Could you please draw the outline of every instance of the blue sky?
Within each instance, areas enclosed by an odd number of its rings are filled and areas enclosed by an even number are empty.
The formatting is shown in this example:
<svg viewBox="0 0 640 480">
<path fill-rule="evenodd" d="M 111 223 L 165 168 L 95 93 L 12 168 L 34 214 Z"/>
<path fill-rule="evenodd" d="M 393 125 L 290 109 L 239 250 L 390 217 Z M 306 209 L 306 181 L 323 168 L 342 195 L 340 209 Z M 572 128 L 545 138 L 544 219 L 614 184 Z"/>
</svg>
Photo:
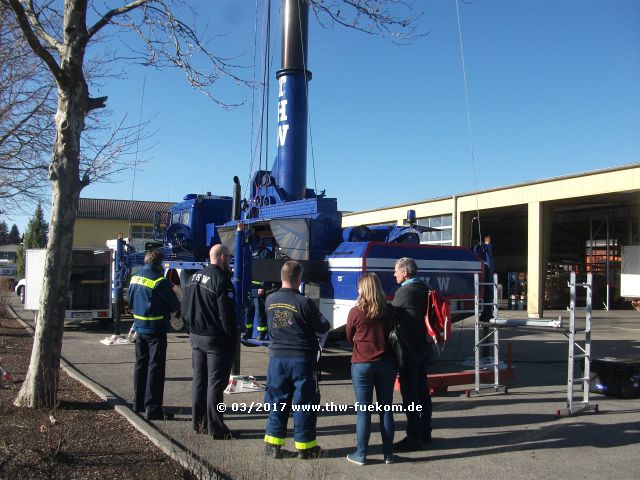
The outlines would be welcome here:
<svg viewBox="0 0 640 480">
<path fill-rule="evenodd" d="M 640 161 L 640 3 L 636 0 L 478 0 L 459 5 L 469 89 L 478 190 Z M 325 30 L 311 17 L 308 66 L 313 73 L 309 96 L 313 149 L 309 146 L 307 187 L 316 187 L 337 199 L 340 210 L 360 211 L 475 190 L 476 183 L 470 153 L 455 0 L 415 0 L 416 9 L 423 12 L 418 28 L 429 34 L 404 47 L 385 39 L 337 27 Z M 228 112 L 187 86 L 179 72 L 148 70 L 142 103 L 144 71 L 131 67 L 125 80 L 114 80 L 92 90 L 93 96 L 109 95 L 109 107 L 115 116 L 136 120 L 142 107 L 143 119 L 152 119 L 153 147 L 141 155 L 148 161 L 134 177 L 130 171 L 113 178 L 117 183 L 91 185 L 83 191 L 83 197 L 131 199 L 144 200 L 179 201 L 186 193 L 232 194 L 232 177 L 237 174 L 246 186 L 251 158 L 251 92 L 223 81 L 212 93 L 230 102 L 246 99 L 244 105 Z M 216 51 L 250 67 L 253 61 L 255 6 L 254 0 L 197 1 L 199 23 L 209 22 L 209 32 L 226 34 L 211 40 Z M 270 116 L 269 166 L 275 155 L 275 110 Z M 278 41 L 273 71 L 280 67 Z M 272 88 L 271 105 L 275 106 L 276 88 Z M 26 220 L 17 219 L 23 232 Z M 274 2 L 274 17 L 280 7 Z"/>
</svg>

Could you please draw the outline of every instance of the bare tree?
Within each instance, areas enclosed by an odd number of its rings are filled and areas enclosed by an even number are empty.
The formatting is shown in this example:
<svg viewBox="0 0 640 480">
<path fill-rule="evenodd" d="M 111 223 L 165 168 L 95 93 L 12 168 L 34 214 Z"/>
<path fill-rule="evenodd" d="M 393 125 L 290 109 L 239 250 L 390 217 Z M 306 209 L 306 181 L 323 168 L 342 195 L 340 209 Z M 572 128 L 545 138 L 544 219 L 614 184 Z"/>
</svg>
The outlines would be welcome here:
<svg viewBox="0 0 640 480">
<path fill-rule="evenodd" d="M 0 207 L 4 212 L 13 211 L 25 212 L 24 203 L 37 202 L 45 198 L 48 185 L 48 167 L 51 147 L 55 133 L 54 115 L 55 111 L 55 85 L 48 70 L 28 45 L 11 12 L 5 6 L 0 6 L 0 99 Z"/>
<path fill-rule="evenodd" d="M 0 0 L 0 7 L 10 8 L 25 40 L 46 67 L 55 84 L 57 100 L 53 154 L 48 167 L 48 176 L 52 186 L 52 209 L 39 316 L 29 370 L 15 403 L 20 406 L 49 407 L 55 405 L 66 299 L 70 269 L 75 214 L 81 190 L 105 171 L 98 168 L 83 168 L 82 136 L 91 113 L 106 106 L 107 97 L 95 98 L 90 95 L 87 68 L 91 61 L 87 51 L 106 30 L 127 40 L 119 43 L 128 49 L 107 58 L 97 55 L 102 62 L 127 60 L 161 68 L 169 66 L 181 69 L 190 85 L 209 95 L 212 100 L 224 107 L 231 106 L 212 94 L 210 87 L 222 77 L 245 85 L 249 84 L 238 74 L 238 66 L 231 60 L 215 54 L 201 38 L 195 28 L 181 19 L 186 15 L 196 16 L 187 2 L 180 0 L 143 0 L 90 2 L 86 0 Z M 388 34 L 402 39 L 401 31 L 406 28 L 411 35 L 412 18 L 402 19 L 393 14 L 400 7 L 409 8 L 408 4 L 400 0 L 308 0 L 319 18 L 329 17 L 329 21 L 368 32 Z M 101 165 L 99 160 L 91 165 Z"/>
<path fill-rule="evenodd" d="M 120 5 L 112 8 L 107 3 L 90 6 L 88 0 L 67 0 L 63 2 L 23 0 L 0 0 L 0 5 L 11 8 L 24 37 L 33 51 L 46 66 L 56 85 L 57 105 L 55 116 L 55 138 L 52 157 L 48 166 L 48 176 L 52 186 L 51 219 L 40 307 L 29 371 L 16 400 L 16 405 L 35 407 L 53 407 L 57 397 L 57 382 L 62 341 L 66 295 L 70 271 L 74 223 L 80 191 L 101 175 L 100 165 L 106 165 L 98 159 L 92 163 L 93 168 L 82 169 L 83 158 L 81 147 L 82 136 L 90 113 L 105 106 L 107 98 L 91 98 L 85 69 L 88 63 L 87 50 L 106 26 L 114 27 L 121 33 L 127 31 L 135 33 L 142 42 L 140 51 L 128 52 L 133 56 L 155 66 L 175 65 L 182 68 L 193 85 L 206 89 L 223 75 L 241 81 L 233 72 L 233 66 L 208 51 L 201 43 L 195 31 L 175 16 L 177 11 L 188 9 L 181 1 L 147 0 L 136 0 L 129 3 L 109 2 Z M 214 67 L 202 73 L 191 62 L 203 54 Z M 88 18 L 96 19 L 91 25 Z"/>
<path fill-rule="evenodd" d="M 27 213 L 32 205 L 48 204 L 50 196 L 49 167 L 51 156 L 51 147 L 55 139 L 56 83 L 50 71 L 29 45 L 12 12 L 4 3 L 0 3 L 0 113 L 0 212 Z M 99 110 L 88 115 L 81 142 L 80 173 L 90 178 L 92 182 L 107 181 L 110 175 L 130 166 L 126 155 L 147 138 L 147 123 L 132 125 L 125 124 L 126 117 L 113 125 L 108 110 Z M 104 61 L 98 61 L 85 66 L 88 77 L 94 80 L 103 78 Z"/>
<path fill-rule="evenodd" d="M 422 13 L 415 13 L 411 1 L 399 0 L 308 0 L 319 23 L 326 28 L 335 24 L 369 34 L 378 34 L 391 39 L 397 43 L 409 43 L 424 34 L 418 32 L 417 23 Z"/>
</svg>

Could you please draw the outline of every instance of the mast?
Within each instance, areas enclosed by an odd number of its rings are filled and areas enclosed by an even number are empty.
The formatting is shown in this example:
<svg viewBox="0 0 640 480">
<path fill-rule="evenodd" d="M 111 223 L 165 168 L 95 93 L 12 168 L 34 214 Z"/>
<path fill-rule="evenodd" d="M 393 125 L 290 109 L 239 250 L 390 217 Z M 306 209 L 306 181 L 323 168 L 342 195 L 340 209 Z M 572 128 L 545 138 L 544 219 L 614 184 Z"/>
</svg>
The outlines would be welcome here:
<svg viewBox="0 0 640 480">
<path fill-rule="evenodd" d="M 306 194 L 307 154 L 307 123 L 308 109 L 307 92 L 308 82 L 311 78 L 311 72 L 307 70 L 308 60 L 307 52 L 308 34 L 308 4 L 306 0 L 283 0 L 282 31 L 282 53 L 281 68 L 276 74 L 278 88 L 277 171 L 273 172 L 278 186 L 285 192 L 287 202 L 304 199 Z"/>
</svg>

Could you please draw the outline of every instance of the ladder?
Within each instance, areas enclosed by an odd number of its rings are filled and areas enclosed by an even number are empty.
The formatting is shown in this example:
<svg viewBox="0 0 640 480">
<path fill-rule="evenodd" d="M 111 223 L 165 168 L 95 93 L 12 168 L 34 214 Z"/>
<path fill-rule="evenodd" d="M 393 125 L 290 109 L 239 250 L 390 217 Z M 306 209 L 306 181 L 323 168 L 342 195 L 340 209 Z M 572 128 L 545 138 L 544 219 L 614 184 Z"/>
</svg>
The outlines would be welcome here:
<svg viewBox="0 0 640 480">
<path fill-rule="evenodd" d="M 555 412 L 557 417 L 570 415 L 586 411 L 593 411 L 598 414 L 598 404 L 589 404 L 591 347 L 592 315 L 592 294 L 593 288 L 592 273 L 588 273 L 586 283 L 576 283 L 576 272 L 571 272 L 568 285 L 570 289 L 569 330 L 564 333 L 568 340 L 567 400 L 565 409 L 560 409 Z M 586 307 L 576 307 L 576 288 L 586 288 Z M 584 330 L 577 330 L 576 323 L 576 310 L 585 310 L 585 325 Z M 582 401 L 574 400 L 575 388 L 576 384 L 582 387 Z M 582 361 L 582 377 L 574 377 L 576 363 Z"/>
<path fill-rule="evenodd" d="M 475 273 L 474 278 L 475 302 L 475 343 L 474 347 L 475 359 L 475 386 L 474 393 L 479 395 L 482 390 L 492 389 L 496 391 L 503 389 L 504 393 L 508 393 L 508 388 L 500 384 L 499 377 L 499 329 L 503 327 L 544 327 L 557 330 L 563 328 L 562 318 L 546 320 L 499 318 L 498 311 L 498 285 L 497 274 L 493 275 L 493 282 L 479 282 L 479 275 Z M 570 415 L 588 411 L 598 412 L 598 404 L 589 404 L 591 345 L 592 315 L 592 273 L 587 274 L 587 283 L 576 283 L 576 273 L 572 271 L 568 285 L 570 289 L 569 330 L 563 332 L 568 339 L 567 402 L 567 408 L 556 410 L 556 417 Z M 480 384 L 480 369 L 492 366 L 494 374 L 494 382 L 490 384 Z M 485 302 L 480 299 L 480 286 L 493 287 L 493 302 Z M 576 307 L 576 288 L 586 288 L 586 307 Z M 493 347 L 493 357 L 492 362 L 481 364 L 480 354 L 483 347 Z M 577 330 L 576 323 L 576 310 L 585 311 L 585 330 Z M 487 305 L 491 305 L 493 309 L 492 318 L 487 322 L 480 322 L 482 308 Z M 574 400 L 576 382 L 582 385 L 582 401 Z M 573 376 L 576 362 L 582 360 L 582 376 L 577 378 Z M 481 333 L 481 328 L 486 330 L 487 324 L 491 325 L 489 333 Z"/>
<path fill-rule="evenodd" d="M 479 394 L 483 390 L 493 389 L 497 392 L 501 388 L 507 393 L 507 387 L 499 384 L 499 329 L 497 326 L 490 328 L 487 334 L 486 326 L 482 325 L 480 320 L 482 311 L 485 306 L 491 306 L 493 311 L 492 314 L 492 319 L 498 318 L 498 279 L 497 274 L 493 274 L 493 282 L 479 282 L 479 273 L 474 275 L 474 294 L 475 334 L 474 352 L 475 356 L 475 386 L 474 390 L 475 394 Z M 482 364 L 482 368 L 492 367 L 494 374 L 494 380 L 493 384 L 480 384 L 481 354 L 481 350 L 488 347 L 493 347 L 493 357 L 491 362 Z M 480 286 L 493 287 L 493 302 L 485 302 L 480 299 Z"/>
</svg>

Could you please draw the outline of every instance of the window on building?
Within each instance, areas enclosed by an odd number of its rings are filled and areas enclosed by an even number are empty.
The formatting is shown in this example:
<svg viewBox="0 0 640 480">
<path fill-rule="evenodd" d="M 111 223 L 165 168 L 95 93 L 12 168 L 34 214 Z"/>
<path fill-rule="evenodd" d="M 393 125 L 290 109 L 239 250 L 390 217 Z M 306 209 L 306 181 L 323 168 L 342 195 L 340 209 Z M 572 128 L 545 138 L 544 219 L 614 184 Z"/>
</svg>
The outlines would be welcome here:
<svg viewBox="0 0 640 480">
<path fill-rule="evenodd" d="M 448 215 L 441 215 L 423 218 L 417 220 L 418 225 L 430 227 L 439 229 L 439 231 L 425 232 L 421 234 L 421 244 L 440 245 L 444 245 L 449 246 L 453 245 L 452 232 L 452 217 L 449 213 Z"/>
<path fill-rule="evenodd" d="M 135 239 L 148 239 L 152 238 L 153 232 L 153 225 L 131 225 L 131 237 Z"/>
</svg>

